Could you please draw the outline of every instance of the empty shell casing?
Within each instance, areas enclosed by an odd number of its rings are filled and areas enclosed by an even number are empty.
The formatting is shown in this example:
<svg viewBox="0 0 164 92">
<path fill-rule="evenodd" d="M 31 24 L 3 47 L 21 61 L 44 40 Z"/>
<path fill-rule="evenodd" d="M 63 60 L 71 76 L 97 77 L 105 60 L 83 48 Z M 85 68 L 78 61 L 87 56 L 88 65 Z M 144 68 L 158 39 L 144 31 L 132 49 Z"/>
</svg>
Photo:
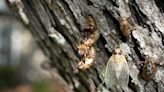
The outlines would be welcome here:
<svg viewBox="0 0 164 92">
<path fill-rule="evenodd" d="M 123 17 L 121 17 L 119 23 L 120 21 L 120 29 L 122 33 L 122 35 L 129 39 L 130 39 L 131 35 L 131 31 L 129 22 L 128 22 L 127 18 Z"/>
</svg>

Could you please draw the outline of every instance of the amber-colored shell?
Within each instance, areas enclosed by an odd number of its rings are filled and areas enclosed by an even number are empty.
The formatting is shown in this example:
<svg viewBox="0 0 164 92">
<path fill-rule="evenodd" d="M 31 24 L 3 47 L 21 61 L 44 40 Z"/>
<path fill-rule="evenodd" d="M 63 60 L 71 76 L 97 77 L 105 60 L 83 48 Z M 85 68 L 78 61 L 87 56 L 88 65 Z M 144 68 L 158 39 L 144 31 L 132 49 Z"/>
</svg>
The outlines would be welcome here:
<svg viewBox="0 0 164 92">
<path fill-rule="evenodd" d="M 92 31 L 97 30 L 97 27 L 95 19 L 91 16 L 87 16 L 85 19 L 85 25 L 84 30 L 88 31 Z"/>
<path fill-rule="evenodd" d="M 80 44 L 78 47 L 78 54 L 80 58 L 82 58 L 86 57 L 90 47 L 88 47 L 88 46 L 84 44 Z"/>
<path fill-rule="evenodd" d="M 98 32 L 97 27 L 95 19 L 91 16 L 87 16 L 85 20 L 85 22 L 84 31 L 80 33 L 82 33 L 82 37 L 85 39 L 83 41 L 85 45 L 90 46 L 91 46 L 96 42 L 99 37 L 99 30 Z"/>
<path fill-rule="evenodd" d="M 95 43 L 94 39 L 90 38 L 89 37 L 86 41 L 85 39 L 83 43 L 87 46 L 90 47 L 94 44 L 94 41 Z"/>
<path fill-rule="evenodd" d="M 91 47 L 88 52 L 87 54 L 86 52 L 86 57 L 85 57 L 82 59 L 81 60 L 78 64 L 78 68 L 82 70 L 85 70 L 91 67 L 91 65 L 95 62 L 96 56 L 96 52 L 94 48 L 95 47 Z"/>
<path fill-rule="evenodd" d="M 120 20 L 120 29 L 123 35 L 124 36 L 128 38 L 129 38 L 131 34 L 130 25 L 128 21 L 125 17 L 121 17 Z"/>
<path fill-rule="evenodd" d="M 78 53 L 80 57 L 80 61 L 77 66 L 78 66 L 79 69 L 84 70 L 90 68 L 93 63 L 94 61 L 95 63 L 96 54 L 96 52 L 93 46 L 92 48 L 92 46 L 97 40 L 99 36 L 98 34 L 99 34 L 97 30 L 97 27 L 95 19 L 91 16 L 87 16 L 85 19 L 85 24 L 84 31 L 82 33 L 82 37 L 85 39 L 83 39 L 81 44 L 78 47 Z"/>
<path fill-rule="evenodd" d="M 157 70 L 157 66 L 156 63 L 154 63 L 148 60 L 145 60 L 144 64 L 142 68 L 142 77 L 143 79 L 148 81 L 152 80 L 152 79 L 155 74 Z"/>
</svg>

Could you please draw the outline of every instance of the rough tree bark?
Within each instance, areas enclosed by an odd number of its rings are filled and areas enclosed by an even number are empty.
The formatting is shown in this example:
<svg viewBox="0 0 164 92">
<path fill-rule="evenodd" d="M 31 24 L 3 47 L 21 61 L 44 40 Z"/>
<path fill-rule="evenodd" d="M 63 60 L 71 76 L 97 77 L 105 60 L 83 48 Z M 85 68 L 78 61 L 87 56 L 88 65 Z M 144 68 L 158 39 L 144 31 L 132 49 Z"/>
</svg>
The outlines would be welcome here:
<svg viewBox="0 0 164 92">
<path fill-rule="evenodd" d="M 19 15 L 22 20 L 31 30 L 31 32 L 42 49 L 51 62 L 51 66 L 52 65 L 56 72 L 54 77 L 58 79 L 60 85 L 64 86 L 64 92 L 92 92 L 99 91 L 103 90 L 104 92 L 108 90 L 103 86 L 99 86 L 103 81 L 104 68 L 105 68 L 108 60 L 111 55 L 112 50 L 119 45 L 124 51 L 126 55 L 128 62 L 130 70 L 130 74 L 129 89 L 133 92 L 133 91 L 144 92 L 164 92 L 164 71 L 163 67 L 164 51 L 164 15 L 163 11 L 164 11 L 162 3 L 164 3 L 162 0 L 8 0 L 8 5 Z M 84 26 L 84 16 L 91 15 L 95 18 L 98 28 L 100 32 L 100 36 L 98 40 L 94 46 L 96 49 L 97 55 L 96 62 L 90 69 L 82 71 L 80 69 L 78 72 L 76 66 L 79 60 L 77 56 L 77 46 L 80 42 L 82 38 L 81 39 L 80 31 L 82 31 Z M 138 73 L 141 72 L 139 62 L 145 60 L 145 56 L 152 57 L 153 61 L 158 62 L 157 71 L 155 75 L 152 80 L 148 81 L 143 80 Z M 133 26 L 132 35 L 132 41 L 135 47 L 131 47 L 126 40 L 122 35 L 119 28 L 119 20 L 120 16 L 128 17 L 132 22 Z"/>
</svg>

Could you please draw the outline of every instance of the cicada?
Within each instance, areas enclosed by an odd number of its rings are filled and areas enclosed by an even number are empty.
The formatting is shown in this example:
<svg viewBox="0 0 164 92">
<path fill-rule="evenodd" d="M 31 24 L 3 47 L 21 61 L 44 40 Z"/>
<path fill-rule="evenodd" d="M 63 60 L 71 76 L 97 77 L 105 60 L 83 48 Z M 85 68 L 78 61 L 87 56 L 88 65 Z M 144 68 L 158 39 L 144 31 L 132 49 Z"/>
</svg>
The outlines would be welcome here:
<svg viewBox="0 0 164 92">
<path fill-rule="evenodd" d="M 124 36 L 129 39 L 131 39 L 131 28 L 130 24 L 127 19 L 126 17 L 121 17 L 119 22 L 120 24 L 120 29 L 123 35 Z"/>
<path fill-rule="evenodd" d="M 91 16 L 87 16 L 85 19 L 85 25 L 84 30 L 87 31 L 92 31 L 97 30 L 97 25 L 95 19 Z"/>
<path fill-rule="evenodd" d="M 115 49 L 112 53 L 112 55 L 109 60 L 106 67 L 105 76 L 104 81 L 107 88 L 111 88 L 111 89 L 117 86 L 118 84 L 121 88 L 125 89 L 123 88 L 127 88 L 129 80 L 129 70 L 126 58 L 125 57 L 122 50 L 119 48 L 115 48 Z"/>
<path fill-rule="evenodd" d="M 88 53 L 84 53 L 87 55 L 85 57 L 81 58 L 81 60 L 78 64 L 78 68 L 82 70 L 84 70 L 90 68 L 93 63 L 95 62 L 96 56 L 96 52 L 94 48 L 95 47 L 91 47 L 91 49 L 90 47 Z"/>
<path fill-rule="evenodd" d="M 91 44 L 95 43 L 99 37 L 99 33 L 95 19 L 91 16 L 87 16 L 85 19 L 85 21 L 84 30 L 81 32 L 84 39 L 85 40 L 87 40 L 84 42 L 89 42 Z"/>
<path fill-rule="evenodd" d="M 97 27 L 95 19 L 91 16 L 87 16 L 85 19 L 85 25 L 84 29 L 82 33 L 82 37 L 84 38 L 81 42 L 81 43 L 78 47 L 78 53 L 80 60 L 80 61 L 77 66 L 79 67 L 77 68 L 84 70 L 90 68 L 93 63 L 94 63 L 96 56 L 96 52 L 93 46 L 93 45 L 97 40 L 99 37 L 99 33 L 97 29 Z"/>
<path fill-rule="evenodd" d="M 156 63 L 151 61 L 149 58 L 150 57 L 146 58 L 146 59 L 142 68 L 142 78 L 145 80 L 150 81 L 153 77 L 155 74 L 157 70 L 157 64 Z"/>
</svg>

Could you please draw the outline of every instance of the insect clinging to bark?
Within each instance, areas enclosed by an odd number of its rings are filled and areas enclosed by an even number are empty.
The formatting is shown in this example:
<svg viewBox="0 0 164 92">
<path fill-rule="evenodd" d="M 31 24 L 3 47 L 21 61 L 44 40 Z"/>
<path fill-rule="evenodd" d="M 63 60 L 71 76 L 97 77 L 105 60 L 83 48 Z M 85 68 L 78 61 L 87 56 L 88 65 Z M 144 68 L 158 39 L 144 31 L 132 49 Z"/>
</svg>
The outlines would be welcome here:
<svg viewBox="0 0 164 92">
<path fill-rule="evenodd" d="M 87 16 L 85 19 L 85 23 L 84 30 L 81 32 L 84 39 L 84 43 L 85 43 L 91 46 L 92 45 L 94 44 L 92 43 L 95 43 L 99 37 L 99 32 L 97 28 L 97 25 L 95 19 L 91 16 Z"/>
<path fill-rule="evenodd" d="M 78 47 L 78 54 L 80 57 L 80 61 L 77 66 L 78 66 L 79 69 L 84 70 L 90 68 L 93 63 L 95 62 L 96 54 L 95 47 L 94 49 L 93 45 L 97 40 L 99 37 L 99 32 L 98 32 L 96 23 L 95 19 L 91 16 L 87 16 L 85 19 L 85 26 L 83 31 L 81 32 L 82 34 L 83 39 Z"/>
<path fill-rule="evenodd" d="M 111 88 L 112 90 L 112 88 L 117 86 L 118 84 L 121 88 L 125 89 L 123 88 L 127 88 L 129 80 L 129 70 L 126 58 L 125 57 L 122 50 L 119 48 L 115 48 L 115 49 L 112 53 L 112 55 L 108 61 L 106 68 L 105 77 L 104 81 L 107 87 L 107 88 Z"/>
<path fill-rule="evenodd" d="M 87 31 L 92 31 L 97 30 L 97 27 L 95 19 L 91 16 L 87 16 L 85 19 L 85 25 L 84 30 Z"/>
<path fill-rule="evenodd" d="M 151 61 L 149 58 L 150 57 L 146 58 L 146 59 L 143 65 L 142 70 L 142 74 L 141 75 L 144 80 L 150 81 L 153 77 L 155 74 L 157 70 L 157 64 L 156 63 Z"/>
<path fill-rule="evenodd" d="M 123 35 L 124 36 L 128 39 L 131 39 L 131 27 L 126 17 L 120 17 L 120 22 L 119 20 L 120 24 L 120 29 Z"/>
<path fill-rule="evenodd" d="M 89 48 L 87 53 L 85 53 L 86 55 L 82 58 L 81 59 L 81 60 L 78 64 L 78 68 L 82 70 L 84 70 L 90 68 L 93 63 L 95 62 L 96 56 L 96 52 L 94 48 L 95 47 L 90 47 L 92 48 Z"/>
</svg>

